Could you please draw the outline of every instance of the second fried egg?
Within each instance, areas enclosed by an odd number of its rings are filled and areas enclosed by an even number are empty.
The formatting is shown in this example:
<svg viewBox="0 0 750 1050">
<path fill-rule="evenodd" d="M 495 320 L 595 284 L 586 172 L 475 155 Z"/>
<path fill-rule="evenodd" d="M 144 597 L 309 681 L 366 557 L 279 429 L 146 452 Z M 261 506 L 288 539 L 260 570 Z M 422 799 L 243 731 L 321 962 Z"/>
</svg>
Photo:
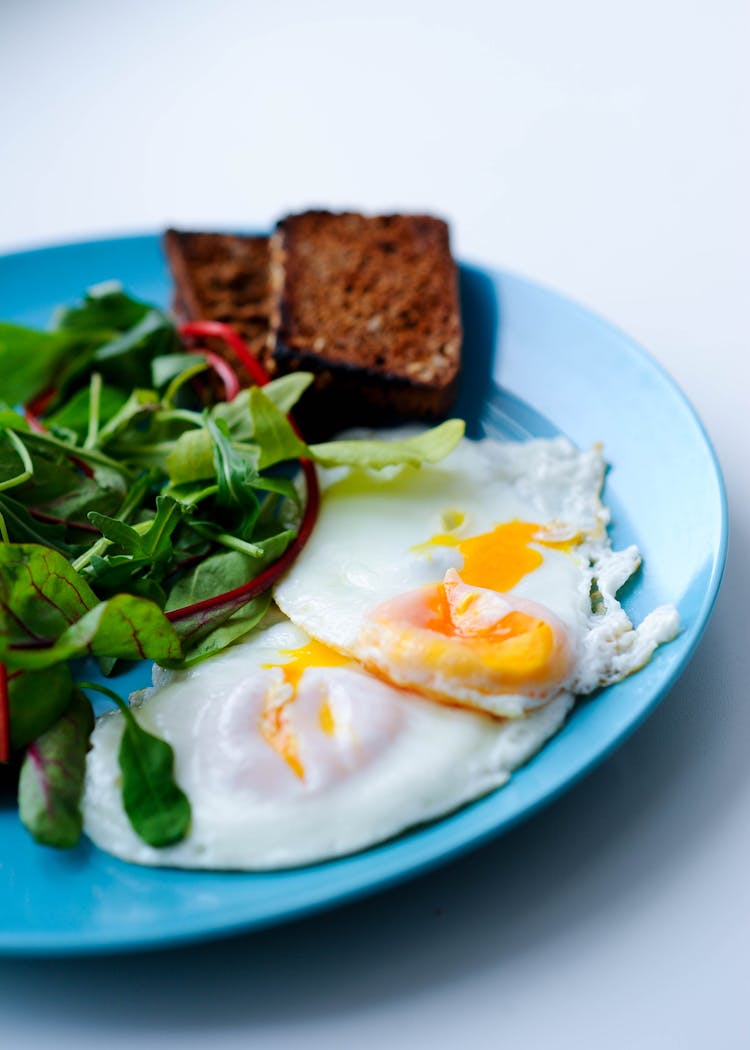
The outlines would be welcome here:
<svg viewBox="0 0 750 1050">
<path fill-rule="evenodd" d="M 358 470 L 330 471 L 324 475 L 321 518 L 305 551 L 275 589 L 279 608 L 313 637 L 358 660 L 377 675 L 436 699 L 507 717 L 519 717 L 565 691 L 586 693 L 645 664 L 656 646 L 674 635 L 678 626 L 675 610 L 660 608 L 635 629 L 614 595 L 641 562 L 636 547 L 613 553 L 606 534 L 608 514 L 599 497 L 605 466 L 599 449 L 580 452 L 564 439 L 520 444 L 465 440 L 439 465 L 379 473 Z"/>
</svg>

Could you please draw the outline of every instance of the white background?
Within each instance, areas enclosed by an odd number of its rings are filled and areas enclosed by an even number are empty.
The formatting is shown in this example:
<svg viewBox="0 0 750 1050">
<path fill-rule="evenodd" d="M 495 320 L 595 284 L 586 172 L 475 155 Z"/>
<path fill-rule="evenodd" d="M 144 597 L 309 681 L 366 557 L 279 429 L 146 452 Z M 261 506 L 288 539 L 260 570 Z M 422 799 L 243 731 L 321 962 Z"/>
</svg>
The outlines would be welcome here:
<svg viewBox="0 0 750 1050">
<path fill-rule="evenodd" d="M 9 1048 L 251 1047 L 317 1050 L 334 1046 L 444 1048 L 737 1048 L 750 1046 L 750 699 L 747 673 L 750 515 L 748 281 L 750 274 L 748 108 L 750 9 L 744 1 L 511 2 L 280 2 L 0 0 L 0 249 L 115 231 L 157 229 L 167 224 L 267 227 L 282 212 L 311 204 L 436 211 L 451 220 L 458 255 L 518 270 L 574 296 L 633 334 L 676 377 L 706 424 L 724 467 L 733 515 L 728 573 L 713 621 L 688 671 L 654 716 L 613 758 L 551 808 L 489 847 L 422 879 L 343 910 L 238 941 L 150 956 L 94 961 L 0 961 L 0 1043 Z"/>
</svg>

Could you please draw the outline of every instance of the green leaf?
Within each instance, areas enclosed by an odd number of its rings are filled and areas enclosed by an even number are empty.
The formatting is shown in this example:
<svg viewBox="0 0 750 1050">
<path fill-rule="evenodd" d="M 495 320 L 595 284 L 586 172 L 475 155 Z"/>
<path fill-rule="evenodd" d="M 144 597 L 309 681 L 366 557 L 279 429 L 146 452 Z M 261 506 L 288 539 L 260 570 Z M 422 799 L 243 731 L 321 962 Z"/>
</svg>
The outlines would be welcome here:
<svg viewBox="0 0 750 1050">
<path fill-rule="evenodd" d="M 123 715 L 124 723 L 118 758 L 122 779 L 122 793 L 123 807 L 134 830 L 148 844 L 157 848 L 172 844 L 184 838 L 190 827 L 191 814 L 190 803 L 174 778 L 174 751 L 168 743 L 144 729 L 136 718 L 133 709 L 114 692 L 106 687 L 91 683 L 81 683 L 81 688 L 97 690 L 114 701 Z"/>
<path fill-rule="evenodd" d="M 62 635 L 64 631 L 97 605 L 97 599 L 90 587 L 72 568 L 64 556 L 47 547 L 33 544 L 0 544 L 0 660 L 7 663 L 9 667 L 24 666 L 13 662 L 12 655 L 15 648 L 48 644 Z"/>
<path fill-rule="evenodd" d="M 316 461 L 325 467 L 344 466 L 379 469 L 389 466 L 409 465 L 419 467 L 423 462 L 432 463 L 438 462 L 452 451 L 463 437 L 465 426 L 463 420 L 453 419 L 408 439 L 398 440 L 361 440 L 333 441 L 310 446 L 309 452 Z"/>
<path fill-rule="evenodd" d="M 183 839 L 189 830 L 191 818 L 190 802 L 174 778 L 174 751 L 168 743 L 143 729 L 138 723 L 133 713 L 129 710 L 120 746 L 118 760 L 123 779 L 122 786 L 123 806 L 133 828 L 146 843 L 156 848 L 167 846 Z"/>
<path fill-rule="evenodd" d="M 257 625 L 266 614 L 271 602 L 271 589 L 243 606 L 242 608 L 214 627 L 194 634 L 192 644 L 186 649 L 184 657 L 179 666 L 190 667 L 214 655 L 236 641 L 243 637 Z"/>
<path fill-rule="evenodd" d="M 85 774 L 85 758 L 94 721 L 90 702 L 76 689 L 66 712 L 53 726 L 34 741 L 29 747 L 21 769 L 19 784 L 19 814 L 24 824 L 39 843 L 60 848 L 69 848 L 76 844 L 80 836 L 83 822 L 80 808 Z"/>
<path fill-rule="evenodd" d="M 191 370 L 197 364 L 202 363 L 207 364 L 204 356 L 198 353 L 175 353 L 154 358 L 151 363 L 151 380 L 154 388 L 159 389 L 168 385 L 173 380 L 187 370 Z"/>
<path fill-rule="evenodd" d="M 262 389 L 263 395 L 272 400 L 278 409 L 285 414 L 289 413 L 298 401 L 304 392 L 312 383 L 314 378 L 313 374 L 301 371 L 288 374 L 273 380 L 265 385 Z"/>
<path fill-rule="evenodd" d="M 85 522 L 88 510 L 111 513 L 119 507 L 126 495 L 126 480 L 122 473 L 94 460 L 88 474 L 83 471 L 80 464 L 87 454 L 83 450 L 61 448 L 57 442 L 44 435 L 24 433 L 22 437 L 24 445 L 32 460 L 33 474 L 26 482 L 13 488 L 12 496 L 28 508 L 70 522 Z M 5 433 L 0 432 L 0 477 L 10 477 L 17 468 L 18 454 Z M 23 542 L 28 538 L 24 535 L 13 535 L 14 542 Z M 75 538 L 79 543 L 82 538 L 79 532 Z"/>
<path fill-rule="evenodd" d="M 51 414 L 45 416 L 45 426 L 53 430 L 62 431 L 73 436 L 80 445 L 88 431 L 90 412 L 90 391 L 88 387 L 83 387 L 75 393 Z M 100 391 L 99 414 L 100 425 L 104 425 L 115 416 L 127 400 L 126 395 L 121 391 L 104 383 Z"/>
<path fill-rule="evenodd" d="M 16 669 L 8 674 L 8 688 L 10 712 L 11 741 L 14 748 L 19 749 L 46 732 L 65 712 L 69 706 L 73 685 L 72 675 L 67 664 L 59 665 L 37 671 Z"/>
<path fill-rule="evenodd" d="M 81 332 L 124 331 L 133 327 L 150 311 L 150 306 L 127 295 L 118 281 L 106 281 L 90 287 L 87 291 L 82 302 L 74 306 L 60 309 L 54 319 L 56 328 Z"/>
<path fill-rule="evenodd" d="M 133 660 L 148 659 L 159 661 L 179 660 L 182 655 L 181 645 L 175 629 L 156 604 L 146 599 L 128 594 L 118 594 L 107 601 L 99 603 L 63 632 L 53 644 L 43 647 L 10 645 L 0 654 L 9 667 L 20 667 L 38 669 L 83 656 L 102 656 Z"/>
<path fill-rule="evenodd" d="M 108 417 L 98 434 L 97 443 L 102 449 L 115 438 L 133 422 L 149 416 L 158 410 L 160 403 L 155 391 L 148 389 L 134 389 L 130 394 L 119 406 L 117 411 Z"/>
<path fill-rule="evenodd" d="M 171 453 L 167 456 L 166 465 L 171 483 L 176 486 L 215 478 L 214 448 L 210 432 L 204 428 L 187 430 L 178 438 Z"/>
<path fill-rule="evenodd" d="M 3 378 L 3 398 L 9 404 L 24 404 L 55 383 L 58 370 L 79 340 L 75 333 L 61 332 L 47 333 L 16 325 L 0 322 L 0 374 Z"/>
<path fill-rule="evenodd" d="M 107 539 L 121 547 L 130 555 L 140 555 L 144 553 L 141 535 L 130 525 L 123 521 L 97 512 L 90 512 L 88 516 L 90 523 L 96 527 L 102 534 Z"/>
<path fill-rule="evenodd" d="M 258 474 L 253 463 L 244 455 L 232 446 L 226 423 L 222 421 L 217 422 L 207 416 L 206 425 L 213 443 L 213 452 L 214 466 L 218 489 L 216 499 L 219 506 L 252 508 L 257 515 L 258 501 L 252 486 Z"/>
<path fill-rule="evenodd" d="M 20 502 L 4 493 L 0 493 L 0 510 L 11 544 L 37 544 L 49 547 L 64 555 L 72 555 L 79 548 L 68 544 L 65 526 L 35 519 Z"/>
<path fill-rule="evenodd" d="M 253 424 L 253 439 L 259 447 L 259 456 L 258 469 L 263 469 L 276 463 L 296 459 L 308 455 L 307 445 L 298 438 L 286 416 L 264 392 L 265 388 L 252 387 L 249 394 L 250 408 Z"/>
</svg>

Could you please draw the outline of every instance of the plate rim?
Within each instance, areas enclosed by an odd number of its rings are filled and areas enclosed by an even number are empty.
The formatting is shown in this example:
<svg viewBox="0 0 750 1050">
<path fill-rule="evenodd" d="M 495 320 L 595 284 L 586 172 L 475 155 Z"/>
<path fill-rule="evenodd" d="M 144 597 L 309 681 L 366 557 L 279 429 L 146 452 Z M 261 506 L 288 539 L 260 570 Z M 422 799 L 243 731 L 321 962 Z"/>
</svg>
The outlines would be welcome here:
<svg viewBox="0 0 750 1050">
<path fill-rule="evenodd" d="M 718 534 L 711 552 L 711 567 L 706 589 L 689 631 L 684 651 L 650 696 L 647 703 L 612 736 L 608 743 L 568 774 L 545 788 L 532 802 L 509 814 L 491 826 L 474 831 L 445 848 L 428 850 L 427 854 L 376 872 L 356 873 L 349 886 L 337 886 L 332 893 L 319 888 L 305 899 L 258 917 L 229 919 L 216 914 L 193 916 L 177 913 L 168 932 L 145 933 L 140 926 L 132 936 L 120 926 L 114 936 L 100 928 L 84 931 L 37 932 L 26 934 L 0 932 L 0 956 L 77 956 L 151 951 L 238 935 L 264 929 L 351 902 L 419 876 L 493 840 L 547 806 L 580 781 L 622 745 L 652 713 L 686 669 L 708 625 L 718 596 L 726 562 L 729 526 L 726 488 L 718 457 L 706 429 L 692 403 L 663 365 L 622 329 L 589 307 L 541 282 L 494 264 L 458 259 L 461 268 L 491 279 L 495 287 L 508 280 L 553 300 L 565 310 L 574 310 L 579 317 L 597 325 L 609 337 L 616 336 L 623 352 L 639 359 L 672 393 L 685 411 L 708 458 L 718 495 Z M 114 248 L 126 242 L 143 241 L 155 247 L 163 233 L 151 230 L 78 239 L 63 239 L 0 253 L 0 264 L 12 264 L 12 260 L 77 250 Z M 234 880 L 248 873 L 189 872 L 185 876 L 224 874 Z M 389 848 L 397 838 L 363 851 L 369 855 Z M 336 860 L 300 870 L 316 870 Z"/>
</svg>

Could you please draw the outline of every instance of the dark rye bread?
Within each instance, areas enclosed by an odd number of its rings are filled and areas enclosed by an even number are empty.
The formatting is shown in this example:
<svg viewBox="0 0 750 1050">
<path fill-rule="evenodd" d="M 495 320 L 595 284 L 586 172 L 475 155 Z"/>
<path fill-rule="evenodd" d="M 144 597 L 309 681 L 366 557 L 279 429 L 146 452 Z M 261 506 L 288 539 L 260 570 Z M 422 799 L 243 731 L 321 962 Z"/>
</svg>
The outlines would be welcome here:
<svg viewBox="0 0 750 1050">
<path fill-rule="evenodd" d="M 424 215 L 395 215 L 368 217 L 359 214 L 312 211 L 281 220 L 271 241 L 271 276 L 276 304 L 272 320 L 273 356 L 278 371 L 311 370 L 316 376 L 315 391 L 301 407 L 304 432 L 315 435 L 329 433 L 346 426 L 380 424 L 406 419 L 434 419 L 446 414 L 455 396 L 460 362 L 461 329 L 456 268 L 450 253 L 448 229 L 444 221 Z"/>
<path fill-rule="evenodd" d="M 214 320 L 234 325 L 250 349 L 267 367 L 270 362 L 269 323 L 271 304 L 269 260 L 269 238 L 212 233 L 184 232 L 168 229 L 164 237 L 164 248 L 174 281 L 174 312 L 180 321 L 199 320 Z M 226 352 L 224 345 L 216 345 L 222 352 Z"/>
</svg>

